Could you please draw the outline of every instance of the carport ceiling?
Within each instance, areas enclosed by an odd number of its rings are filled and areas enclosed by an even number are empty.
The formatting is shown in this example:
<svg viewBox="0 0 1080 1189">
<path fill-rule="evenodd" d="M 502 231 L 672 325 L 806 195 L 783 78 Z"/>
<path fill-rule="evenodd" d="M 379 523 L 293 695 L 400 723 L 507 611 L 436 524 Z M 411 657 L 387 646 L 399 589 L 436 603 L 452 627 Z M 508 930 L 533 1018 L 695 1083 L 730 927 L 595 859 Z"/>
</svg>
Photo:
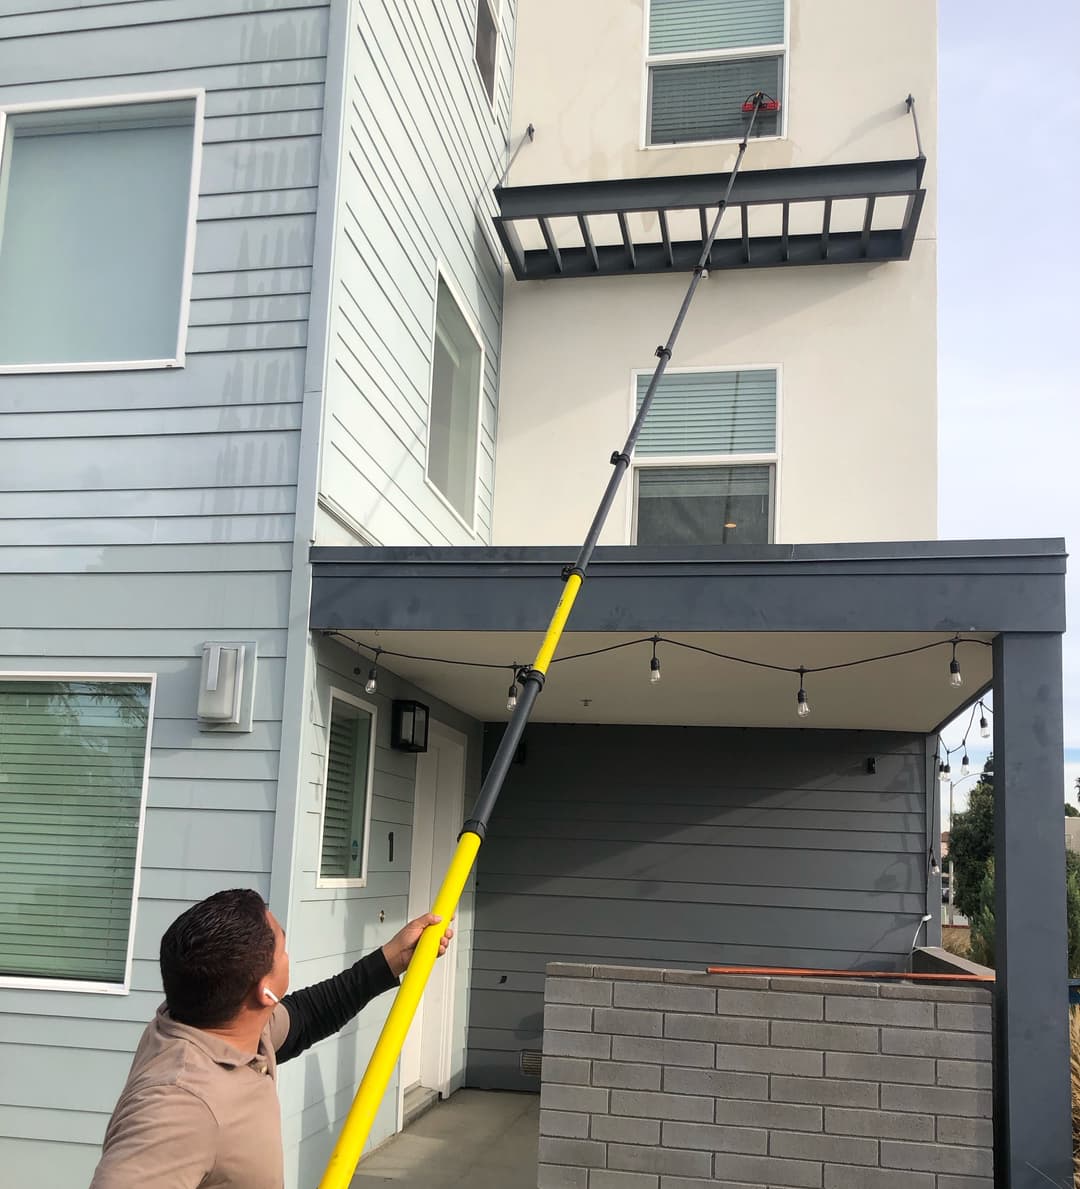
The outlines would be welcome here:
<svg viewBox="0 0 1080 1189">
<path fill-rule="evenodd" d="M 896 730 L 922 733 L 931 731 L 992 681 L 992 649 L 976 643 L 960 644 L 963 685 L 956 689 L 949 681 L 949 646 L 823 673 L 808 673 L 805 685 L 812 711 L 804 720 L 795 716 L 798 675 L 722 660 L 662 643 L 658 647 L 663 679 L 650 683 L 651 646 L 647 643 L 580 659 L 559 659 L 641 638 L 643 633 L 566 633 L 532 717 L 540 722 L 621 723 Z M 942 633 L 722 633 L 666 632 L 657 624 L 658 635 L 753 661 L 811 669 L 914 648 L 950 639 Z M 540 640 L 536 632 L 370 631 L 338 632 L 362 647 L 364 659 L 357 662 L 365 676 L 373 647 L 419 656 L 507 665 L 530 663 Z M 480 721 L 504 721 L 510 673 L 386 655 L 379 666 L 415 684 L 428 698 L 442 700 Z M 964 639 L 990 642 L 992 633 L 964 635 Z"/>
</svg>

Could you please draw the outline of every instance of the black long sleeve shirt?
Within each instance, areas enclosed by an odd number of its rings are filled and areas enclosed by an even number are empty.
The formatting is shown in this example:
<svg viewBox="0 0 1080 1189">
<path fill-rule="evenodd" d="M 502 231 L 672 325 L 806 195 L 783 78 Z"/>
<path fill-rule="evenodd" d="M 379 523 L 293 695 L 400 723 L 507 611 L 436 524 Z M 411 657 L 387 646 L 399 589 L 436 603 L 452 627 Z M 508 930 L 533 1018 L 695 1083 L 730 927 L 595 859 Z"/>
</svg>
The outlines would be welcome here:
<svg viewBox="0 0 1080 1189">
<path fill-rule="evenodd" d="M 284 996 L 281 1003 L 288 1011 L 289 1028 L 284 1040 L 276 1050 L 276 1060 L 279 1065 L 297 1056 L 319 1041 L 337 1032 L 373 998 L 397 985 L 398 979 L 390 970 L 382 950 L 378 948 L 336 976 Z"/>
</svg>

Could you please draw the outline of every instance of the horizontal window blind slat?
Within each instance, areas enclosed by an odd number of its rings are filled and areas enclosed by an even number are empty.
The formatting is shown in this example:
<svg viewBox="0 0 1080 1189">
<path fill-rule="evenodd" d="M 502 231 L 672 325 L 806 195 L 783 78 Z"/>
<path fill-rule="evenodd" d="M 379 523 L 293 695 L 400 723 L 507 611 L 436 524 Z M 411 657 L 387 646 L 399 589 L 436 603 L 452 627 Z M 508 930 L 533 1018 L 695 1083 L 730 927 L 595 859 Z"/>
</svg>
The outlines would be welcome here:
<svg viewBox="0 0 1080 1189">
<path fill-rule="evenodd" d="M 778 55 L 755 58 L 661 64 L 650 66 L 649 144 L 661 144 L 741 138 L 749 127 L 749 117 L 742 112 L 742 104 L 748 96 L 761 89 L 782 102 L 783 57 Z M 773 136 L 779 133 L 779 113 L 759 112 L 754 121 L 753 136 Z"/>
<path fill-rule="evenodd" d="M 784 42 L 784 0 L 651 0 L 650 10 L 649 49 L 650 54 L 680 53 L 748 47 L 759 45 L 778 45 Z"/>
</svg>

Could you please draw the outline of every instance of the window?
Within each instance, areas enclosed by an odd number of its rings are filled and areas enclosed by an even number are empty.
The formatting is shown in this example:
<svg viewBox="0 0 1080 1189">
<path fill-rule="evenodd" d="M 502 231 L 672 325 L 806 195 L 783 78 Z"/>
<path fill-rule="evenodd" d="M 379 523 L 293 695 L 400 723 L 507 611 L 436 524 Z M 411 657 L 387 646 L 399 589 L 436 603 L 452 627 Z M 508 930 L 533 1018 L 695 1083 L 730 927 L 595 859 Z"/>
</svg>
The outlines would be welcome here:
<svg viewBox="0 0 1080 1189">
<path fill-rule="evenodd" d="M 785 26 L 784 0 L 650 0 L 647 57 L 647 145 L 657 145 L 742 138 L 749 118 L 741 107 L 748 96 L 759 90 L 782 102 L 784 86 Z M 754 137 L 780 135 L 782 114 L 759 112 L 754 123 Z"/>
<path fill-rule="evenodd" d="M 196 102 L 195 98 L 0 114 L 0 365 L 4 369 L 57 370 L 117 366 L 164 366 L 181 361 L 180 337 L 191 228 Z"/>
<path fill-rule="evenodd" d="M 495 82 L 498 45 L 498 31 L 497 18 L 498 0 L 477 0 L 477 9 L 475 43 L 475 60 L 481 76 L 486 93 L 490 102 L 494 103 Z"/>
<path fill-rule="evenodd" d="M 763 544 L 772 540 L 776 460 L 776 372 L 768 368 L 723 372 L 668 372 L 659 385 L 635 450 L 634 540 L 641 545 Z M 652 374 L 637 377 L 637 407 L 639 409 Z"/>
<path fill-rule="evenodd" d="M 441 275 L 438 282 L 428 435 L 427 477 L 471 531 L 473 527 L 476 492 L 480 389 L 483 349 Z"/>
<path fill-rule="evenodd" d="M 128 979 L 140 836 L 144 809 L 153 690 L 153 678 L 43 678 L 19 675 L 0 678 L 0 980 L 25 986 L 25 980 L 59 980 L 122 990 Z"/>
<path fill-rule="evenodd" d="M 375 710 L 337 690 L 331 692 L 331 709 L 327 748 L 322 829 L 318 878 L 320 886 L 326 886 L 361 882 L 366 878 L 367 828 L 373 767 Z"/>
</svg>

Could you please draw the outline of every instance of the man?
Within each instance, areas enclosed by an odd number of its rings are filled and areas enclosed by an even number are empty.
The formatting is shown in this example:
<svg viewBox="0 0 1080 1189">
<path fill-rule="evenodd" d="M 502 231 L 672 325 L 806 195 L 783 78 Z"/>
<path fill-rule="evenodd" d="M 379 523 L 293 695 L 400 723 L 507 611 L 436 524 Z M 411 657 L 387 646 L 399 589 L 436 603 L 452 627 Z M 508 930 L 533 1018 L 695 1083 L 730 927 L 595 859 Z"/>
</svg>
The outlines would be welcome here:
<svg viewBox="0 0 1080 1189">
<path fill-rule="evenodd" d="M 141 1037 L 128 1078 L 106 1131 L 102 1155 L 90 1189 L 282 1189 L 283 1163 L 276 1067 L 339 1029 L 377 995 L 397 984 L 424 929 L 442 919 L 430 914 L 410 922 L 386 944 L 335 977 L 288 995 L 289 967 L 284 932 L 256 891 L 236 889 L 217 893 L 187 910 L 167 930 L 161 941 L 160 962 L 166 1001 Z M 454 931 L 447 929 L 439 950 L 444 953 Z"/>
</svg>

